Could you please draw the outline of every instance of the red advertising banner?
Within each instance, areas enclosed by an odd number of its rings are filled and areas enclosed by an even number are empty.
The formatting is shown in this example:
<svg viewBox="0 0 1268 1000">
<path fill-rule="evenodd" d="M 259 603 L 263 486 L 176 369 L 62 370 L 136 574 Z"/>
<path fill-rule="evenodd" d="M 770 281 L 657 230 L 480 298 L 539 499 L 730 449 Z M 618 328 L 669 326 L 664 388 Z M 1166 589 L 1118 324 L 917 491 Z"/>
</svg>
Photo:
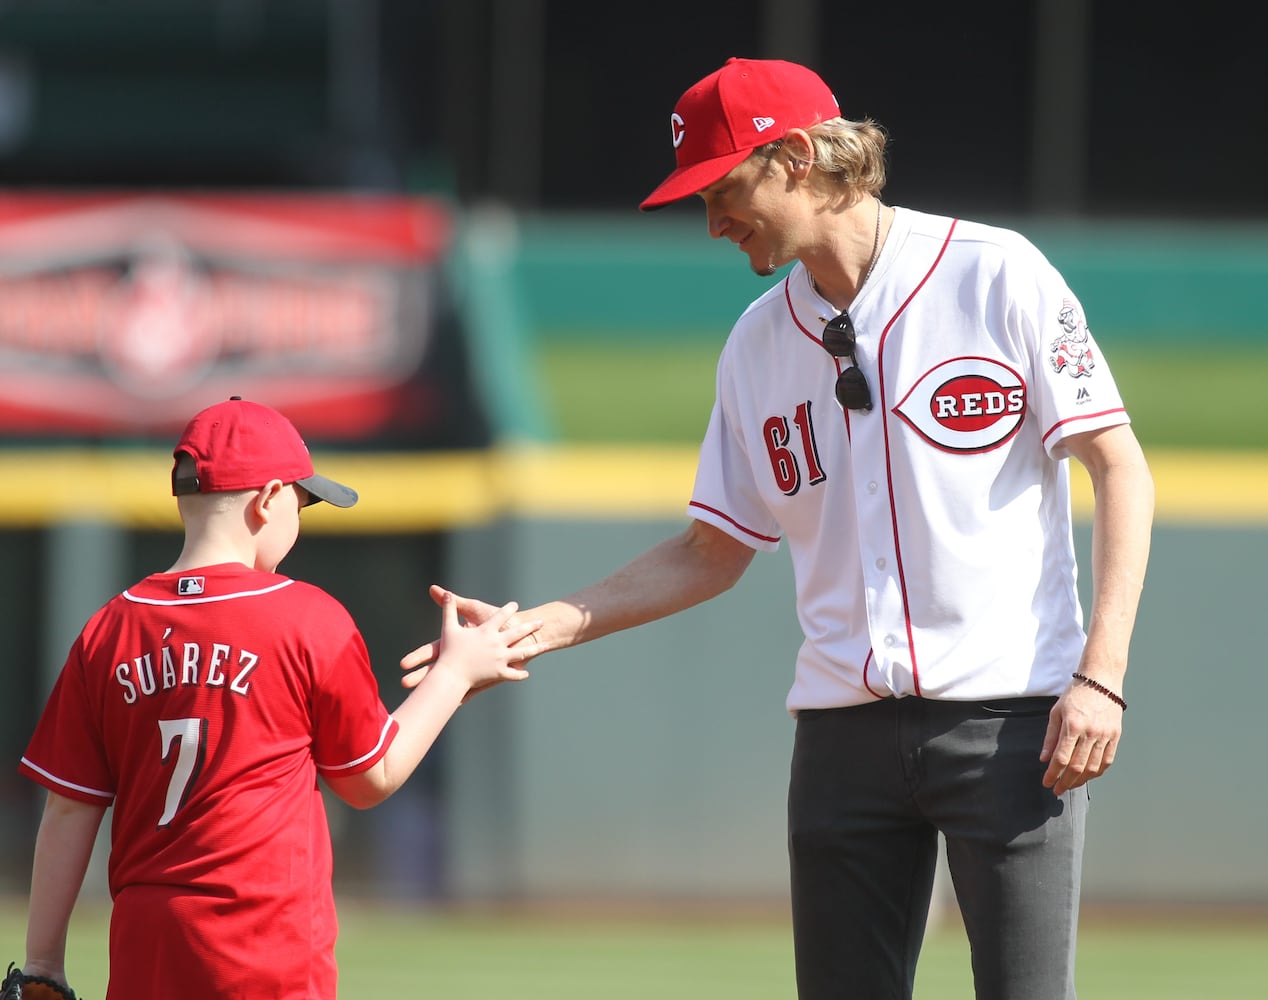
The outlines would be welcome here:
<svg viewBox="0 0 1268 1000">
<path fill-rule="evenodd" d="M 453 373 L 435 367 L 445 299 L 439 266 L 451 240 L 453 222 L 443 205 L 424 199 L 386 196 L 57 193 L 0 193 L 0 437 L 21 439 L 144 440 L 170 438 L 199 408 L 235 394 L 265 402 L 291 415 L 310 439 L 354 443 L 433 444 L 454 403 Z"/>
</svg>

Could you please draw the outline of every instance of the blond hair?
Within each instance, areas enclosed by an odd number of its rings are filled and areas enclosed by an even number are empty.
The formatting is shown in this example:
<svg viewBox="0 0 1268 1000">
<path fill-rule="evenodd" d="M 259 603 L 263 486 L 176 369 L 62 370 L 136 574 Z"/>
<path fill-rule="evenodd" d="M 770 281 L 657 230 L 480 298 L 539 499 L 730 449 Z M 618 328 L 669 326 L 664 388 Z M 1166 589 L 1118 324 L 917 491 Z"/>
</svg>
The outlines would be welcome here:
<svg viewBox="0 0 1268 1000">
<path fill-rule="evenodd" d="M 883 128 L 871 119 L 853 120 L 833 118 L 806 129 L 814 148 L 814 165 L 824 177 L 854 195 L 866 194 L 878 198 L 886 183 L 885 153 L 887 136 Z M 783 139 L 761 146 L 755 153 L 771 159 L 782 145 Z"/>
</svg>

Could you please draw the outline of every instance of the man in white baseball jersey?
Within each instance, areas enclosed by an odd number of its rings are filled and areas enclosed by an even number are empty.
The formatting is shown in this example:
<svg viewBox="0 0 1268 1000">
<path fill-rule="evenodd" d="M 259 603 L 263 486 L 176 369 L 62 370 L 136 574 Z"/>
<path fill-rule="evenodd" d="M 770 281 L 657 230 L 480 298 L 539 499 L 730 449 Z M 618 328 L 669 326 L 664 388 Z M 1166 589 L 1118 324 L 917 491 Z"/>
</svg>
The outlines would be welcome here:
<svg viewBox="0 0 1268 1000">
<path fill-rule="evenodd" d="M 670 120 L 678 167 L 642 204 L 647 210 L 696 194 L 703 200 L 711 237 L 731 240 L 759 276 L 794 265 L 737 320 L 717 365 L 716 401 L 702 448 L 687 528 L 597 584 L 524 613 L 545 623 L 533 638 L 540 651 L 570 646 L 677 612 L 732 587 L 758 550 L 791 549 L 803 640 L 786 706 L 797 718 L 788 815 L 797 983 L 801 998 L 909 998 L 927 918 L 940 831 L 970 941 L 978 998 L 1063 1000 L 1074 996 L 1073 972 L 1087 783 L 1112 765 L 1121 731 L 1128 648 L 1147 560 L 1153 505 L 1152 480 L 1119 395 L 1073 292 L 1036 248 L 1014 232 L 883 204 L 885 135 L 874 122 L 842 119 L 834 94 L 814 72 L 789 62 L 733 59 L 683 94 Z M 1076 586 L 1068 469 L 1070 455 L 1086 466 L 1095 488 L 1092 603 L 1086 635 Z M 464 599 L 458 608 L 476 622 L 493 613 L 491 606 Z M 406 668 L 425 662 L 436 650 L 428 645 L 406 659 Z"/>
</svg>

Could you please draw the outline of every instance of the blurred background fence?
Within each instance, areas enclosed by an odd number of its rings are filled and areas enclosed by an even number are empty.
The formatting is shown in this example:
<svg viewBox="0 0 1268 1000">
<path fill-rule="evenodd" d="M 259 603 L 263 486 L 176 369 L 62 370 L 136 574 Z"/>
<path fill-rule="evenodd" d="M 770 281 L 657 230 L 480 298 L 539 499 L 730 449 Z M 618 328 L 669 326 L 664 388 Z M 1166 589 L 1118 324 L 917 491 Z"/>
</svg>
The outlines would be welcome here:
<svg viewBox="0 0 1268 1000">
<path fill-rule="evenodd" d="M 1268 213 L 1265 61 L 1241 16 L 1158 4 L 1144 23 L 1122 5 L 1030 0 L 911 14 L 807 0 L 740 0 L 725 14 L 653 0 L 597 29 L 590 5 L 560 0 L 94 3 L 0 3 L 0 548 L 0 762 L 0 797 L 14 821 L 0 828 L 0 890 L 24 892 L 40 798 L 15 767 L 55 672 L 81 622 L 116 590 L 175 558 L 180 535 L 167 485 L 170 441 L 192 412 L 235 391 L 278 406 L 299 422 L 325 467 L 363 492 L 354 512 L 314 511 L 283 570 L 327 587 L 363 624 L 388 704 L 398 701 L 396 659 L 439 627 L 425 588 L 436 581 L 494 600 L 543 601 L 601 575 L 683 525 L 697 442 L 712 400 L 712 363 L 733 318 L 762 288 L 726 245 L 711 245 L 693 205 L 640 217 L 632 207 L 671 166 L 665 119 L 681 89 L 734 54 L 792 57 L 819 67 L 850 115 L 873 115 L 892 132 L 890 202 L 1008 224 L 1030 235 L 1068 277 L 1121 384 L 1160 481 L 1160 513 L 1127 694 L 1132 705 L 1119 764 L 1094 787 L 1085 890 L 1091 901 L 1268 905 L 1268 805 L 1256 791 L 1268 681 L 1260 601 L 1268 552 Z M 780 900 L 785 894 L 783 799 L 792 728 L 782 704 L 798 642 L 786 555 L 760 557 L 735 591 L 700 609 L 539 662 L 531 683 L 483 695 L 464 708 L 415 779 L 381 808 L 360 814 L 331 801 L 342 889 L 412 899 L 634 898 Z M 1084 490 L 1078 541 L 1088 544 Z"/>
</svg>

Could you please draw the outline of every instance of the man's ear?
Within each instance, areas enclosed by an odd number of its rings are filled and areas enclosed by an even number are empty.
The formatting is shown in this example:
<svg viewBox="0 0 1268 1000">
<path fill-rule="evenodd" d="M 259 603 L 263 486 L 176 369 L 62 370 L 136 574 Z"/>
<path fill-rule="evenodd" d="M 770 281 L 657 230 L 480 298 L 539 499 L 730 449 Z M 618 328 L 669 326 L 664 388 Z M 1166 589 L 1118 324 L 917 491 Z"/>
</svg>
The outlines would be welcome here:
<svg viewBox="0 0 1268 1000">
<path fill-rule="evenodd" d="M 807 172 L 810 164 L 814 161 L 815 153 L 814 146 L 807 132 L 800 128 L 794 128 L 789 131 L 782 140 L 783 149 L 788 159 L 790 167 L 800 176 Z"/>
</svg>

